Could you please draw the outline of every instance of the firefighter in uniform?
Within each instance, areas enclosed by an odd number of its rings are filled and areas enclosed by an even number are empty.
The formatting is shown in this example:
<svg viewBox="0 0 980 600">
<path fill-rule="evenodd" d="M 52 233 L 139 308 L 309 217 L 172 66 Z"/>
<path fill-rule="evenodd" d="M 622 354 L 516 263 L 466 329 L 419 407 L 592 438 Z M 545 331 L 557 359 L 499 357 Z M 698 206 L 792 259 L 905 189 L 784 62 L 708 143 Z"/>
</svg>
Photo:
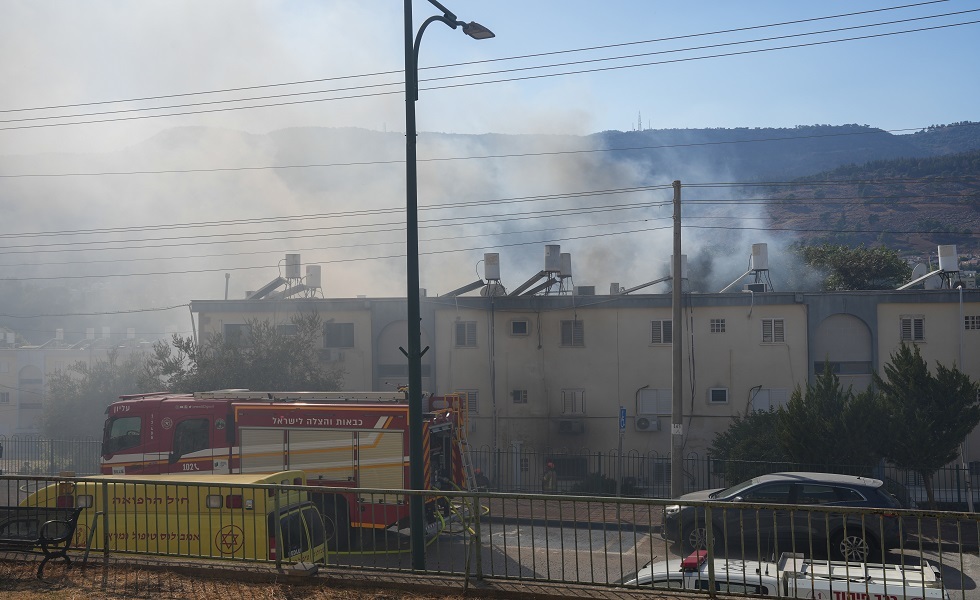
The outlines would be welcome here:
<svg viewBox="0 0 980 600">
<path fill-rule="evenodd" d="M 553 493 L 557 491 L 557 475 L 555 469 L 555 464 L 550 460 L 548 460 L 542 480 L 542 490 L 546 493 Z"/>
</svg>

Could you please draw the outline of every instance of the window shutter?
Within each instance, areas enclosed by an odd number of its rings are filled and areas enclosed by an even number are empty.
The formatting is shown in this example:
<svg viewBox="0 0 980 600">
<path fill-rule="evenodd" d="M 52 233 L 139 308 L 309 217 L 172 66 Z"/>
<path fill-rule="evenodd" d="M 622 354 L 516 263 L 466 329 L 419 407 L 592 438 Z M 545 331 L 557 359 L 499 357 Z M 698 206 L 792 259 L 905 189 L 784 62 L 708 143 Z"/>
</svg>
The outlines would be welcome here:
<svg viewBox="0 0 980 600">
<path fill-rule="evenodd" d="M 651 343 L 656 344 L 665 344 L 672 343 L 672 320 L 655 320 L 651 322 Z"/>
<path fill-rule="evenodd" d="M 773 319 L 773 342 L 784 342 L 784 319 Z"/>
<path fill-rule="evenodd" d="M 476 322 L 459 322 L 455 324 L 455 345 L 458 347 L 476 347 L 477 343 L 476 334 Z"/>
<path fill-rule="evenodd" d="M 560 322 L 561 330 L 561 337 L 560 344 L 563 346 L 584 346 L 584 323 L 579 320 L 564 320 Z"/>
</svg>

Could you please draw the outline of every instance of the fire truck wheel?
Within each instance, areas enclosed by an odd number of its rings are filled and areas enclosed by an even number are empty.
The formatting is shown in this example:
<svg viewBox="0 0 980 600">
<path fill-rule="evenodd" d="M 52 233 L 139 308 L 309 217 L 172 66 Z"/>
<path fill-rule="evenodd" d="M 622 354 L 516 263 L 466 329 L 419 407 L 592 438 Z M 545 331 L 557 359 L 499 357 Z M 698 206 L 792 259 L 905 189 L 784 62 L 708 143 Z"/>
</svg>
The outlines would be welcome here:
<svg viewBox="0 0 980 600">
<path fill-rule="evenodd" d="M 335 551 L 340 551 L 348 549 L 350 540 L 349 537 L 350 529 L 347 508 L 343 501 L 337 502 L 330 500 L 326 500 L 321 505 L 321 513 L 324 523 L 325 535 L 329 549 Z"/>
<path fill-rule="evenodd" d="M 873 536 L 852 531 L 844 532 L 843 530 L 832 536 L 831 547 L 837 558 L 851 562 L 867 562 L 874 559 L 880 551 L 880 547 L 877 541 Z"/>
<path fill-rule="evenodd" d="M 690 523 L 685 525 L 682 531 L 682 547 L 687 552 L 691 552 L 707 548 L 707 538 L 708 538 L 706 526 L 702 523 L 696 524 Z M 714 539 L 714 544 L 722 544 L 721 536 L 715 532 Z"/>
</svg>

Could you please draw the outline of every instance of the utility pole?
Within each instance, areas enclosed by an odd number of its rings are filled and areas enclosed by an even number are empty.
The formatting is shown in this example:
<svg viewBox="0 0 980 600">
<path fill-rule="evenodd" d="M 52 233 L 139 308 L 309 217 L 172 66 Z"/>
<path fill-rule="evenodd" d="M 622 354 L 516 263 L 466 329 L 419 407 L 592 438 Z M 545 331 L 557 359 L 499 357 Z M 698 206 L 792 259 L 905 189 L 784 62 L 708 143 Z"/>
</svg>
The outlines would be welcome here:
<svg viewBox="0 0 980 600">
<path fill-rule="evenodd" d="M 683 419 L 682 318 L 681 206 L 681 181 L 675 180 L 672 184 L 674 192 L 673 199 L 672 315 L 672 407 L 671 430 L 671 497 L 676 498 L 684 493 L 683 462 L 682 454 L 683 438 Z"/>
</svg>

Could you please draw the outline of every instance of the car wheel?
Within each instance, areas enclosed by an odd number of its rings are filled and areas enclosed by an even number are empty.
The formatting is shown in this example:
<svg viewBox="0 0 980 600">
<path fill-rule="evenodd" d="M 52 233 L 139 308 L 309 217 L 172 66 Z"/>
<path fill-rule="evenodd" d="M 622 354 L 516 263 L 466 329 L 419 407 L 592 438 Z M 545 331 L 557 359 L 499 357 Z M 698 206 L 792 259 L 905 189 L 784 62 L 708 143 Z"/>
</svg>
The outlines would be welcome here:
<svg viewBox="0 0 980 600">
<path fill-rule="evenodd" d="M 867 562 L 874 559 L 880 553 L 880 547 L 876 539 L 872 536 L 863 534 L 860 529 L 847 531 L 840 530 L 832 539 L 831 548 L 836 558 L 851 562 Z"/>
<path fill-rule="evenodd" d="M 707 545 L 708 535 L 706 526 L 702 523 L 696 525 L 692 523 L 685 526 L 682 532 L 682 548 L 687 552 L 694 552 L 692 551 L 707 549 Z M 720 542 L 720 536 L 715 533 L 714 539 L 716 545 Z"/>
</svg>

